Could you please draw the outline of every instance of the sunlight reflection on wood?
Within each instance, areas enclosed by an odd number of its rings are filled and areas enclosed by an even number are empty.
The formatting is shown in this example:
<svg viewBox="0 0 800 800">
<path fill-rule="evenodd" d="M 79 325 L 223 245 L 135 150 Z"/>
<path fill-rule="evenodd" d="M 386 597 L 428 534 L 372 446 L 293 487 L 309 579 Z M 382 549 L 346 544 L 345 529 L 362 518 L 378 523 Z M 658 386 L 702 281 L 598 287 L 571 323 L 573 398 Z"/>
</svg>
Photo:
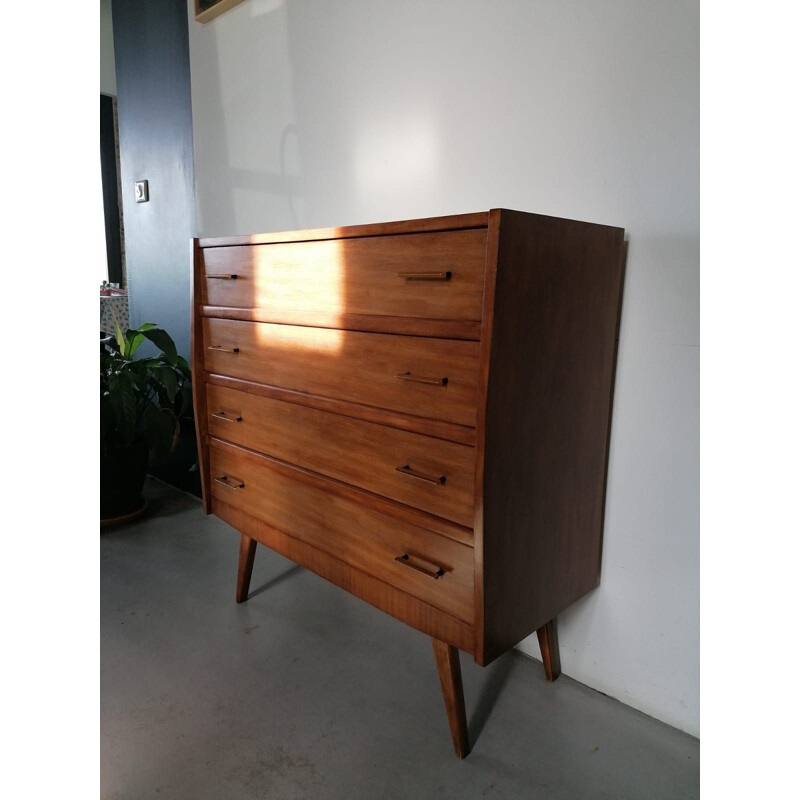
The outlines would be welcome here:
<svg viewBox="0 0 800 800">
<path fill-rule="evenodd" d="M 254 295 L 249 305 L 253 307 L 282 308 L 291 311 L 301 311 L 311 307 L 316 310 L 341 315 L 346 300 L 343 296 L 343 276 L 344 268 L 341 241 L 331 240 L 311 243 L 302 248 L 290 245 L 272 245 L 248 248 L 253 254 L 253 273 Z M 291 336 L 291 347 L 303 347 L 328 353 L 339 353 L 342 347 L 342 330 L 329 328 L 325 329 L 315 328 L 306 330 L 306 336 Z M 264 328 L 256 326 L 263 339 L 270 335 Z M 313 254 L 310 258 L 308 250 L 313 247 Z"/>
</svg>

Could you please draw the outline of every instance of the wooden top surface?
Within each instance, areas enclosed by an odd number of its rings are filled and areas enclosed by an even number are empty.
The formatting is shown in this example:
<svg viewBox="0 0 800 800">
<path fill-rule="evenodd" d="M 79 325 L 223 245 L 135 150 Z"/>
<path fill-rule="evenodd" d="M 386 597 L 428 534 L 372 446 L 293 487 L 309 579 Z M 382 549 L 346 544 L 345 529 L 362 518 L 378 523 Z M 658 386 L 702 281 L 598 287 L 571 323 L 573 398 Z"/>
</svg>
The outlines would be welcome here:
<svg viewBox="0 0 800 800">
<path fill-rule="evenodd" d="M 266 244 L 374 236 L 379 236 L 488 227 L 490 211 L 481 212 L 358 225 L 220 237 L 203 237 L 195 240 L 201 248 Z M 592 227 L 616 227 L 589 223 L 580 223 Z M 529 214 L 535 217 L 548 215 Z M 492 209 L 502 212 L 507 209 Z M 557 217 L 549 217 L 553 219 L 562 219 Z"/>
<path fill-rule="evenodd" d="M 484 227 L 488 225 L 488 212 L 443 216 L 410 220 L 326 228 L 223 237 L 199 238 L 199 244 L 201 248 L 303 241 L 401 234 Z"/>
</svg>

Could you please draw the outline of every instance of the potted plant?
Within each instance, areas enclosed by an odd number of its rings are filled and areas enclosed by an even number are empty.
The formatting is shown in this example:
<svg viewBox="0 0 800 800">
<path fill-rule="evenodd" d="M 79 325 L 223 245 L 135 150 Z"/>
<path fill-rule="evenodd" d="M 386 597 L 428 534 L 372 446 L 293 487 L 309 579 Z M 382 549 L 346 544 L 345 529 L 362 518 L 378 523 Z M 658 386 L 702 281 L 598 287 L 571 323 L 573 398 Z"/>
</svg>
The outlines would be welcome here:
<svg viewBox="0 0 800 800">
<path fill-rule="evenodd" d="M 146 323 L 123 334 L 118 324 L 115 336 L 101 352 L 100 363 L 101 524 L 127 519 L 144 509 L 142 492 L 150 451 L 163 459 L 174 449 L 180 434 L 181 422 L 192 424 L 191 374 L 189 364 L 177 352 L 174 342 L 167 332 L 151 323 Z M 135 354 L 145 340 L 150 341 L 159 351 L 157 355 L 136 359 Z"/>
</svg>

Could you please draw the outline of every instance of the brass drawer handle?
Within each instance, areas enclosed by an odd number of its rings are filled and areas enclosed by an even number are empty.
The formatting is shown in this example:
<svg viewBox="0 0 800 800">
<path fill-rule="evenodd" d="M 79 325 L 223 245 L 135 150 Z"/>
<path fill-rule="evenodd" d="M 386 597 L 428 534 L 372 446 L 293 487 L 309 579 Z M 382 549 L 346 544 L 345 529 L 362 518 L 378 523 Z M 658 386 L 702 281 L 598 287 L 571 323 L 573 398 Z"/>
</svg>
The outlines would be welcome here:
<svg viewBox="0 0 800 800">
<path fill-rule="evenodd" d="M 444 377 L 439 379 L 435 378 L 420 377 L 414 376 L 409 372 L 395 374 L 394 377 L 397 379 L 431 385 L 447 386 L 448 378 Z"/>
<path fill-rule="evenodd" d="M 238 275 L 234 273 L 230 273 L 226 274 L 207 274 L 206 277 L 208 279 L 233 280 L 237 280 Z"/>
<path fill-rule="evenodd" d="M 245 485 L 242 481 L 236 478 L 230 477 L 225 475 L 214 478 L 215 482 L 219 483 L 229 488 L 234 490 L 243 489 Z"/>
<path fill-rule="evenodd" d="M 407 281 L 415 280 L 426 281 L 446 281 L 450 280 L 452 273 L 448 271 L 446 272 L 400 272 L 396 273 L 397 276 L 406 280 Z"/>
<path fill-rule="evenodd" d="M 421 558 L 407 553 L 405 553 L 399 556 L 396 556 L 394 560 L 424 574 L 432 579 L 437 580 L 444 575 L 444 569 L 433 563 Z"/>
<path fill-rule="evenodd" d="M 228 422 L 241 422 L 242 420 L 241 415 L 235 417 L 227 415 L 224 410 L 221 410 L 217 412 L 212 412 L 212 417 Z"/>
<path fill-rule="evenodd" d="M 235 347 L 231 349 L 227 348 L 217 345 L 208 346 L 208 350 L 228 353 L 235 354 L 239 354 L 239 348 Z"/>
<path fill-rule="evenodd" d="M 446 483 L 446 476 L 434 477 L 428 476 L 411 469 L 410 465 L 396 466 L 394 471 L 423 481 L 432 484 L 441 485 Z"/>
</svg>

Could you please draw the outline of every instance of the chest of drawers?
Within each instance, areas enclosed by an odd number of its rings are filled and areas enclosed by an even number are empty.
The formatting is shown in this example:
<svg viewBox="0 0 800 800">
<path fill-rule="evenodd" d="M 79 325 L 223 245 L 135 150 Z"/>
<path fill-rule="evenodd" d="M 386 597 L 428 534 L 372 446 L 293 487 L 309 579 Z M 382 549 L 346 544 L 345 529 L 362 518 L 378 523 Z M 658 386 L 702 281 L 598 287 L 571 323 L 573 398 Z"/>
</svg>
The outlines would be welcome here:
<svg viewBox="0 0 800 800">
<path fill-rule="evenodd" d="M 555 617 L 599 582 L 607 457 L 625 247 L 622 229 L 506 210 L 483 213 L 331 229 L 193 240 L 192 367 L 204 510 L 223 519 L 241 533 L 236 601 L 246 600 L 257 542 L 267 546 L 431 637 L 456 754 L 462 758 L 469 750 L 457 650 L 485 665 L 537 630 L 548 680 L 560 672 Z"/>
</svg>

